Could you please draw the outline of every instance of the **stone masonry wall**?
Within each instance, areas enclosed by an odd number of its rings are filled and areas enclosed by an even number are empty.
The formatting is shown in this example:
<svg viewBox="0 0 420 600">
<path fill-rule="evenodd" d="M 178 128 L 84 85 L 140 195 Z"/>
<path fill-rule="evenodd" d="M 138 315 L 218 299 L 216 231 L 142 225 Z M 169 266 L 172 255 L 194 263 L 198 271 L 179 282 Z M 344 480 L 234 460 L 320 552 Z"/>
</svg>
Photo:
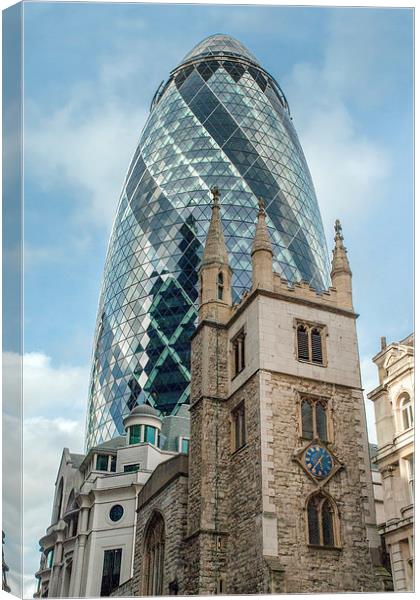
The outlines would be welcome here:
<svg viewBox="0 0 420 600">
<path fill-rule="evenodd" d="M 130 595 L 145 595 L 142 589 L 143 563 L 143 557 L 142 553 L 146 528 L 155 511 L 161 512 L 165 523 L 165 547 L 163 577 L 163 595 L 169 595 L 169 584 L 177 580 L 180 594 L 185 587 L 184 579 L 185 575 L 184 540 L 187 524 L 187 477 L 179 476 L 171 482 L 142 507 L 138 514 L 136 533 L 134 564 Z"/>
<path fill-rule="evenodd" d="M 192 343 L 192 371 L 190 444 L 188 519 L 188 537 L 186 541 L 186 557 L 188 568 L 186 594 L 213 594 L 225 580 L 225 539 L 227 532 L 227 462 L 229 454 L 229 420 L 225 400 L 228 373 L 227 366 L 227 341 L 225 329 L 207 323 L 199 330 Z"/>
<path fill-rule="evenodd" d="M 229 512 L 228 516 L 229 534 L 227 541 L 227 560 L 226 593 L 234 594 L 269 593 L 269 581 L 267 568 L 263 559 L 262 526 L 262 494 L 260 438 L 260 412 L 258 399 L 259 395 L 259 377 L 257 373 L 228 400 L 229 413 L 243 401 L 245 407 L 246 423 L 246 445 L 234 452 L 232 446 L 229 452 L 228 481 Z"/>
<path fill-rule="evenodd" d="M 272 399 L 272 440 L 269 444 L 272 450 L 274 466 L 275 501 L 278 519 L 279 558 L 285 569 L 285 593 L 356 591 L 374 591 L 378 589 L 374 577 L 365 528 L 367 487 L 363 443 L 359 432 L 363 417 L 360 410 L 360 391 L 340 386 L 296 378 L 276 373 L 265 372 L 266 392 Z M 304 446 L 306 441 L 299 437 L 300 409 L 298 391 L 328 397 L 332 410 L 333 434 L 330 449 L 344 465 L 323 487 L 334 500 L 338 508 L 340 524 L 341 549 L 316 548 L 308 546 L 305 504 L 309 495 L 318 489 L 318 485 L 307 476 L 303 469 L 294 459 L 294 450 Z"/>
</svg>

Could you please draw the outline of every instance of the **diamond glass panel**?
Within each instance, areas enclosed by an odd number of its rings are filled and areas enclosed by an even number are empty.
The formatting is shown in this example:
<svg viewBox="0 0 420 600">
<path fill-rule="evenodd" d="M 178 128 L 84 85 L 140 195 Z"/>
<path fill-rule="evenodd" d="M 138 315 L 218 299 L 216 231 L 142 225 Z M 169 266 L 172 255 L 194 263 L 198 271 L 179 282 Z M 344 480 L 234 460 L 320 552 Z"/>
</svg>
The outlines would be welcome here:
<svg viewBox="0 0 420 600">
<path fill-rule="evenodd" d="M 190 338 L 195 326 L 197 311 L 197 275 L 211 213 L 211 187 L 216 184 L 221 191 L 223 224 L 233 275 L 233 297 L 236 302 L 251 282 L 251 249 L 257 213 L 257 197 L 262 196 L 266 203 L 268 225 L 273 244 L 275 270 L 290 282 L 305 280 L 318 289 L 329 287 L 329 263 L 322 223 L 311 177 L 290 116 L 287 101 L 278 85 L 241 43 L 226 35 L 216 35 L 206 39 L 194 48 L 155 95 L 150 113 L 124 183 L 106 258 L 94 345 L 87 422 L 87 448 L 124 433 L 123 419 L 136 404 L 147 402 L 164 414 L 175 414 L 182 403 L 188 402 L 190 375 Z"/>
</svg>

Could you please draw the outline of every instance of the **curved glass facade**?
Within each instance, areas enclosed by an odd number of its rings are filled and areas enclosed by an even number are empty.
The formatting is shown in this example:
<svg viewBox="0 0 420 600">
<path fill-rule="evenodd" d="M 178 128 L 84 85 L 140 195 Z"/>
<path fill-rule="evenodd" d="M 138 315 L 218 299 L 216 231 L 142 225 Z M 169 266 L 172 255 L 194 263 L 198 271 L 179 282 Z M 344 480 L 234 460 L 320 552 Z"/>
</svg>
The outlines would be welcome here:
<svg viewBox="0 0 420 600">
<path fill-rule="evenodd" d="M 158 89 L 124 184 L 107 254 L 96 329 L 87 421 L 87 448 L 123 433 L 122 418 L 137 404 L 147 401 L 165 414 L 175 413 L 181 404 L 188 401 L 190 342 L 197 314 L 197 274 L 211 212 L 211 187 L 216 184 L 221 191 L 223 224 L 233 275 L 233 298 L 238 300 L 244 289 L 250 287 L 251 267 L 250 255 L 257 213 L 257 197 L 262 196 L 266 202 L 267 220 L 273 244 L 275 269 L 290 281 L 305 280 L 320 290 L 329 286 L 329 262 L 324 233 L 312 180 L 290 116 L 286 98 L 277 84 L 243 45 L 229 36 L 217 35 L 206 39 L 196 46 L 171 73 L 167 82 Z"/>
</svg>

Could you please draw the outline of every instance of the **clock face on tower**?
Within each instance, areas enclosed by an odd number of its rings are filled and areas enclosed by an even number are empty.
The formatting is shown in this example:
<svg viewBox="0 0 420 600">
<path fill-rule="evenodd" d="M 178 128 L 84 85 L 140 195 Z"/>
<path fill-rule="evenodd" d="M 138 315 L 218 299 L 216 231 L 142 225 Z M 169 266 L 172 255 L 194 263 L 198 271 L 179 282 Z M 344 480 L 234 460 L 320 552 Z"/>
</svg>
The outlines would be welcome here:
<svg viewBox="0 0 420 600">
<path fill-rule="evenodd" d="M 310 445 L 304 453 L 304 463 L 308 471 L 317 479 L 323 479 L 329 475 L 333 467 L 333 461 L 332 457 L 326 448 L 315 444 Z"/>
</svg>

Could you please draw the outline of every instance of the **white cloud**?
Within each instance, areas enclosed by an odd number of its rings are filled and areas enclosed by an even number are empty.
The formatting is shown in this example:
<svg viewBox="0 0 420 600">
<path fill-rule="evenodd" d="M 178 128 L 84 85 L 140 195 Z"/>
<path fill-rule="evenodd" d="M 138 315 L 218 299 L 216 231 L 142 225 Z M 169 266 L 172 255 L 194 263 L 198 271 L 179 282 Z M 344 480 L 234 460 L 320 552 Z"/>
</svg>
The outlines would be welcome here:
<svg viewBox="0 0 420 600">
<path fill-rule="evenodd" d="M 285 86 L 300 139 L 310 168 L 327 233 L 331 230 L 334 218 L 343 218 L 347 223 L 368 214 L 383 197 L 392 165 L 390 155 L 380 142 L 367 134 L 358 120 L 354 106 L 357 102 L 355 88 L 364 91 L 363 83 L 373 77 L 372 66 L 375 62 L 375 51 L 371 47 L 365 31 L 360 32 L 358 28 L 360 21 L 340 17 L 333 20 L 322 63 L 301 63 L 294 66 Z M 373 88 L 381 87 L 381 80 L 376 76 Z M 374 94 L 370 91 L 370 100 L 374 103 Z"/>
<path fill-rule="evenodd" d="M 50 357 L 42 353 L 27 353 L 23 358 L 24 414 L 23 433 L 20 404 L 21 358 L 17 353 L 7 352 L 3 354 L 3 438 L 4 442 L 3 471 L 3 527 L 6 533 L 6 557 L 10 570 L 10 579 L 14 594 L 20 590 L 20 579 L 19 575 L 22 550 L 20 535 L 23 515 L 24 595 L 29 598 L 33 593 L 34 575 L 38 567 L 38 540 L 43 534 L 50 521 L 54 485 L 63 446 L 76 453 L 83 452 L 83 441 L 89 370 L 87 366 L 53 365 Z M 23 457 L 23 496 L 22 491 L 22 481 L 18 475 L 22 470 Z M 22 458 L 22 439 L 24 445 Z M 24 502 L 22 516 L 22 497 Z"/>
<path fill-rule="evenodd" d="M 25 419 L 23 431 L 24 439 L 24 536 L 23 540 L 24 552 L 25 595 L 30 598 L 34 591 L 35 581 L 34 574 L 39 567 L 39 555 L 36 551 L 39 539 L 43 536 L 50 522 L 55 481 L 63 448 L 67 447 L 73 452 L 79 453 L 83 451 L 84 417 L 72 420 L 62 418 L 50 419 L 42 417 L 35 417 L 29 419 Z"/>
<path fill-rule="evenodd" d="M 119 22 L 119 31 L 112 40 L 108 53 L 98 65 L 95 80 L 81 81 L 66 91 L 66 102 L 47 111 L 31 98 L 25 98 L 25 170 L 34 175 L 40 185 L 50 192 L 54 191 L 59 203 L 61 190 L 74 189 L 75 209 L 71 211 L 71 218 L 109 228 L 114 217 L 124 178 L 149 111 L 149 105 L 160 79 L 168 76 L 168 67 L 179 53 L 176 39 L 171 40 L 145 39 L 141 33 L 145 26 L 143 21 L 134 20 L 129 28 L 125 22 Z"/>
<path fill-rule="evenodd" d="M 74 187 L 74 193 L 83 192 L 83 196 L 74 202 L 78 210 L 78 217 L 102 225 L 110 225 L 114 216 L 121 187 L 145 117 L 144 110 L 123 108 L 116 103 L 107 101 L 98 107 L 94 114 L 84 119 L 79 118 L 85 111 L 84 101 L 80 100 L 68 104 L 50 116 L 33 114 L 27 133 L 25 148 L 31 169 L 36 171 L 40 182 L 48 189 L 54 188 L 59 190 L 64 181 Z"/>
</svg>

